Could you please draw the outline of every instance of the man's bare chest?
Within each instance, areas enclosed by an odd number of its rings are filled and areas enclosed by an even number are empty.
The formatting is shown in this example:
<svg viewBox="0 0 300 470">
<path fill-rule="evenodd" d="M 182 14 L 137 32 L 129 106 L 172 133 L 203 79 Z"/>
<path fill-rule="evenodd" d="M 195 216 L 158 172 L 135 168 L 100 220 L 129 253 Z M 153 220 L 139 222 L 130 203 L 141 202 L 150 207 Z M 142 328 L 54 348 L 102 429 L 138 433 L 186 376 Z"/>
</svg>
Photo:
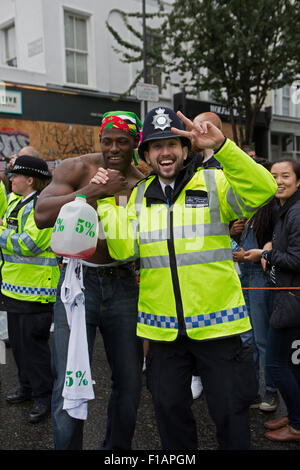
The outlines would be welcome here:
<svg viewBox="0 0 300 470">
<path fill-rule="evenodd" d="M 82 179 L 81 177 L 79 188 L 81 188 L 87 185 L 91 182 L 91 180 L 97 172 L 99 168 L 103 167 L 103 163 L 100 158 L 97 161 L 86 164 L 85 169 L 82 173 Z"/>
</svg>

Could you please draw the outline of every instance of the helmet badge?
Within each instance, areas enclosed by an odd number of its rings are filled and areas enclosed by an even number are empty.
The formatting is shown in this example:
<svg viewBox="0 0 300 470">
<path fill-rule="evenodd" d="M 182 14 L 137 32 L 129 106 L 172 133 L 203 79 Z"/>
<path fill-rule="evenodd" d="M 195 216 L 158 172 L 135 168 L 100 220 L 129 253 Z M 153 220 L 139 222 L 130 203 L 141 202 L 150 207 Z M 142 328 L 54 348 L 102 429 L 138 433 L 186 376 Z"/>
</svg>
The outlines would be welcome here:
<svg viewBox="0 0 300 470">
<path fill-rule="evenodd" d="M 172 121 L 170 118 L 169 114 L 166 114 L 164 108 L 158 108 L 156 111 L 156 115 L 153 116 L 153 120 L 152 123 L 154 127 L 154 129 L 158 129 L 162 130 L 162 131 L 168 127 L 171 127 L 171 123 Z"/>
</svg>

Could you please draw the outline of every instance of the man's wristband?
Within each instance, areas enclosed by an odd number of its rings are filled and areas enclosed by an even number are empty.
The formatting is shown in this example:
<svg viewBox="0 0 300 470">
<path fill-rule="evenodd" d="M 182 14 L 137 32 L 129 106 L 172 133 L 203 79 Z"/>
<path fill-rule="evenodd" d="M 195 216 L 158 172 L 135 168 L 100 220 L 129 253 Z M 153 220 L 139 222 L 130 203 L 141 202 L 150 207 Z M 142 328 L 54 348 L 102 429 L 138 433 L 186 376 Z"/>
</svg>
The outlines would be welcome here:
<svg viewBox="0 0 300 470">
<path fill-rule="evenodd" d="M 265 259 L 266 261 L 270 262 L 271 250 L 263 250 L 261 256 L 261 258 Z"/>
</svg>

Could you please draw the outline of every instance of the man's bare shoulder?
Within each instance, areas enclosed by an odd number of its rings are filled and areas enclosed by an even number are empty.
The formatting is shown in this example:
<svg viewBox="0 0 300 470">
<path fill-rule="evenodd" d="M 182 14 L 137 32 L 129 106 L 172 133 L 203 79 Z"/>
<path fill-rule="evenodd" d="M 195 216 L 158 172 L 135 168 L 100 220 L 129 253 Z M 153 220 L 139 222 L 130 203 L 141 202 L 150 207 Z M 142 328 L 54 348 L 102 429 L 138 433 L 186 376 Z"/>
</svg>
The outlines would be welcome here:
<svg viewBox="0 0 300 470">
<path fill-rule="evenodd" d="M 90 173 L 91 169 L 95 169 L 100 166 L 103 162 L 103 158 L 101 153 L 94 153 L 90 154 L 86 154 L 76 157 L 66 159 L 61 162 L 55 169 L 53 176 L 53 182 L 58 183 L 62 183 L 71 184 L 72 186 L 76 186 Z"/>
<path fill-rule="evenodd" d="M 103 166 L 103 162 L 104 162 L 102 153 L 93 153 L 89 154 L 86 154 L 76 158 L 79 158 L 84 162 L 89 165 L 90 164 L 97 165 L 102 164 Z"/>
</svg>

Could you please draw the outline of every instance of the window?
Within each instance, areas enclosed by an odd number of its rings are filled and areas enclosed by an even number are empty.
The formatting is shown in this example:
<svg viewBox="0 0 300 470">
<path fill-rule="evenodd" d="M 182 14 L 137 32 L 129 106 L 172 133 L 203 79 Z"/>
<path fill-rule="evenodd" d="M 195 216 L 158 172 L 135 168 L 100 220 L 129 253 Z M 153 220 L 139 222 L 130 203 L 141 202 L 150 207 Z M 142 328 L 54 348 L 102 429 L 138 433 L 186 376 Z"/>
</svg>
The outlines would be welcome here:
<svg viewBox="0 0 300 470">
<path fill-rule="evenodd" d="M 162 87 L 162 75 L 160 69 L 157 65 L 149 65 L 148 63 L 147 68 L 147 82 L 154 85 L 157 85 L 159 89 L 159 93 L 161 93 Z M 146 33 L 147 51 L 153 51 L 151 55 L 156 52 L 161 50 L 160 49 L 160 41 L 161 43 L 160 37 L 156 34 L 149 30 L 147 30 Z"/>
<path fill-rule="evenodd" d="M 278 90 L 274 90 L 273 95 L 273 110 L 274 114 L 279 114 L 278 109 Z"/>
<path fill-rule="evenodd" d="M 87 17 L 79 16 L 65 11 L 64 22 L 65 29 L 66 65 L 66 78 L 67 82 L 81 84 L 88 84 L 88 52 L 87 29 Z"/>
<path fill-rule="evenodd" d="M 9 66 L 13 67 L 17 67 L 16 47 L 15 40 L 15 26 L 16 25 L 12 24 L 11 25 L 2 30 L 3 31 L 4 43 L 4 63 Z"/>
<path fill-rule="evenodd" d="M 285 85 L 282 90 L 282 114 L 288 116 L 290 113 L 290 87 L 289 85 Z"/>
<path fill-rule="evenodd" d="M 282 152 L 292 152 L 294 149 L 293 140 L 293 136 L 292 134 L 288 135 L 288 134 L 282 136 Z"/>
</svg>

